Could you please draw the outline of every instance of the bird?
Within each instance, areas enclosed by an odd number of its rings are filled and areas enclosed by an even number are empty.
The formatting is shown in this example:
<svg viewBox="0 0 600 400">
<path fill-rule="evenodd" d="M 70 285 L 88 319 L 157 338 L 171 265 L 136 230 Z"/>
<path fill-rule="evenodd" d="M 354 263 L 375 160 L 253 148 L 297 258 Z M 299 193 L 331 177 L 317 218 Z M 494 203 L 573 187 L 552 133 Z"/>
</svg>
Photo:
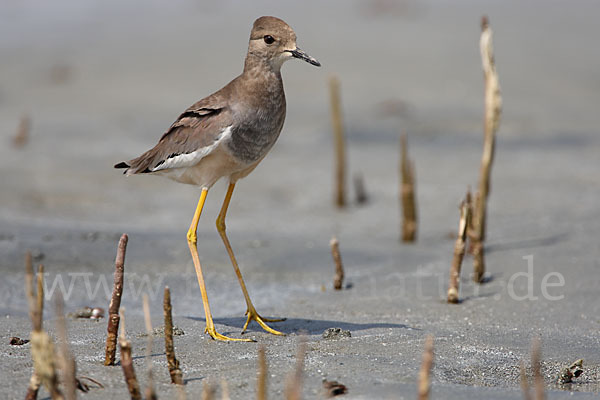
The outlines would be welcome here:
<svg viewBox="0 0 600 400">
<path fill-rule="evenodd" d="M 266 322 L 279 322 L 286 319 L 270 319 L 260 316 L 252 303 L 226 232 L 225 218 L 236 183 L 254 170 L 272 148 L 282 131 L 286 114 L 286 102 L 281 72 L 283 63 L 293 58 L 302 60 L 320 68 L 321 63 L 296 46 L 296 32 L 282 19 L 271 16 L 263 16 L 255 20 L 252 27 L 243 72 L 220 90 L 195 103 L 184 111 L 161 137 L 155 146 L 138 157 L 115 165 L 116 169 L 125 169 L 124 175 L 161 175 L 181 183 L 198 186 L 201 191 L 191 224 L 187 232 L 187 241 L 194 265 L 202 298 L 206 324 L 205 332 L 215 340 L 230 341 L 253 341 L 253 339 L 228 337 L 216 331 L 209 304 L 197 246 L 197 228 L 209 189 L 221 178 L 228 178 L 229 184 L 221 209 L 216 221 L 216 226 L 230 259 L 246 302 L 246 321 L 242 329 L 242 335 L 251 321 L 255 321 L 266 331 L 275 335 L 285 334 L 268 326 Z"/>
</svg>

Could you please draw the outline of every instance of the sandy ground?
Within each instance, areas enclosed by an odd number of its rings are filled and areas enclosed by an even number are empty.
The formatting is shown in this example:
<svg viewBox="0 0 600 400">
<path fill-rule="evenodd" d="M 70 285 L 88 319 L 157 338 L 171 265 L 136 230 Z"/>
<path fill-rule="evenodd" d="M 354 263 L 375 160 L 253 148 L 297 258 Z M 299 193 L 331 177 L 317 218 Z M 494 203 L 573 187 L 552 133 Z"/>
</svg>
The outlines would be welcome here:
<svg viewBox="0 0 600 400">
<path fill-rule="evenodd" d="M 111 165 L 150 148 L 182 109 L 225 84 L 241 70 L 250 24 L 260 14 L 280 15 L 296 29 L 300 46 L 324 64 L 320 70 L 303 63 L 288 63 L 283 71 L 288 101 L 288 119 L 279 143 L 259 168 L 237 186 L 228 217 L 228 231 L 257 310 L 265 315 L 289 318 L 273 326 L 289 335 L 275 338 L 253 324 L 248 334 L 266 347 L 270 368 L 270 397 L 282 398 L 285 377 L 294 367 L 297 345 L 303 332 L 308 342 L 304 390 L 305 398 L 321 398 L 321 379 L 335 379 L 349 386 L 348 399 L 413 398 L 425 335 L 434 334 L 436 353 L 431 398 L 520 398 L 519 361 L 528 361 L 531 339 L 541 337 L 548 398 L 593 398 L 600 389 L 599 211 L 600 175 L 599 57 L 595 49 L 597 2 L 527 2 L 358 2 L 308 2 L 295 6 L 265 2 L 208 4 L 181 0 L 164 5 L 158 2 L 13 2 L 0 5 L 0 233 L 1 393 L 3 398 L 22 398 L 32 368 L 29 346 L 9 346 L 10 336 L 30 336 L 23 285 L 23 255 L 28 248 L 46 268 L 46 328 L 54 335 L 53 296 L 62 290 L 68 312 L 87 305 L 107 308 L 117 241 L 122 231 L 129 234 L 124 302 L 138 376 L 145 383 L 147 362 L 153 363 L 160 398 L 175 398 L 176 392 L 169 384 L 162 338 L 156 338 L 148 361 L 141 309 L 141 294 L 149 293 L 154 325 L 161 325 L 162 287 L 171 286 L 175 322 L 186 334 L 175 338 L 189 396 L 197 396 L 205 384 L 226 379 L 233 399 L 252 398 L 255 389 L 257 343 L 216 343 L 204 335 L 203 311 L 185 238 L 199 190 L 158 178 L 122 177 Z M 465 259 L 460 305 L 445 305 L 444 298 L 460 202 L 467 185 L 476 185 L 482 140 L 481 123 L 482 82 L 478 50 L 479 16 L 490 15 L 505 106 L 493 172 L 487 248 L 488 283 L 479 287 L 468 280 L 472 259 Z M 226 187 L 221 182 L 211 191 L 198 234 L 213 314 L 220 332 L 239 336 L 246 306 L 213 223 Z M 332 154 L 326 78 L 334 73 L 342 80 L 350 175 L 362 173 L 371 201 L 339 211 L 332 207 Z M 120 367 L 102 367 L 106 321 L 69 320 L 69 336 L 80 374 L 94 377 L 106 386 L 81 396 L 86 398 L 127 397 Z M 397 191 L 398 132 L 407 131 L 418 178 L 419 238 L 415 245 L 400 245 Z M 333 234 L 338 235 L 350 288 L 337 293 L 331 289 L 333 269 L 328 243 Z M 572 385 L 562 388 L 553 383 L 559 369 L 583 357 L 585 373 Z M 13 149 L 11 141 L 22 114 L 32 117 L 30 140 L 22 150 Z M 321 333 L 332 326 L 351 331 L 352 338 L 324 340 Z M 382 103 L 394 105 L 392 115 L 383 113 Z"/>
</svg>

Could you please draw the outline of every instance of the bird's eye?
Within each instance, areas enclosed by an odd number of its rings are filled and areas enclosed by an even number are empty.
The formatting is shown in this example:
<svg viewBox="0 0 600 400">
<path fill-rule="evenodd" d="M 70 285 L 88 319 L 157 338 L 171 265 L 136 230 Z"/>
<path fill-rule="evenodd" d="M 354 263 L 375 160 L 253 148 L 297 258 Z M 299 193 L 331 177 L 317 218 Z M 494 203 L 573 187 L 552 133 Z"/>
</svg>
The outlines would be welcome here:
<svg viewBox="0 0 600 400">
<path fill-rule="evenodd" d="M 264 39 L 265 43 L 270 45 L 271 44 L 276 40 L 271 36 L 269 35 L 265 35 L 263 39 Z"/>
</svg>

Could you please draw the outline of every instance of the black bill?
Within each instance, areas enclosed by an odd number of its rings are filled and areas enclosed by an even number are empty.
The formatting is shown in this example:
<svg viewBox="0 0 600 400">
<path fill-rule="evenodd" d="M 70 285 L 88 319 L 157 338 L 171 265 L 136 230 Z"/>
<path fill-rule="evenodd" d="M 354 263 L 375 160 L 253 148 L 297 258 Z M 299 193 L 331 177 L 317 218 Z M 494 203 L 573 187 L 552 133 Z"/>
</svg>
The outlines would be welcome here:
<svg viewBox="0 0 600 400">
<path fill-rule="evenodd" d="M 310 56 L 302 50 L 299 48 L 294 49 L 296 50 L 288 50 L 292 55 L 292 56 L 296 58 L 301 59 L 315 66 L 320 67 L 321 65 L 318 60 Z"/>
</svg>

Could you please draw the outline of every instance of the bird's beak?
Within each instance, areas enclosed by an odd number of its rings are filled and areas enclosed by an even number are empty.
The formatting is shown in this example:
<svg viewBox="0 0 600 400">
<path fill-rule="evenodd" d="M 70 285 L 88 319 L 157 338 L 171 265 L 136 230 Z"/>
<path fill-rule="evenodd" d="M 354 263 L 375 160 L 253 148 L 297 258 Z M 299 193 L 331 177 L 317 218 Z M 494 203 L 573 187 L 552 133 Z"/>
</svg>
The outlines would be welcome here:
<svg viewBox="0 0 600 400">
<path fill-rule="evenodd" d="M 299 48 L 297 48 L 293 50 L 286 50 L 291 53 L 293 57 L 304 60 L 305 61 L 315 66 L 320 67 L 321 65 L 318 60 L 310 56 L 305 52 Z"/>
</svg>

